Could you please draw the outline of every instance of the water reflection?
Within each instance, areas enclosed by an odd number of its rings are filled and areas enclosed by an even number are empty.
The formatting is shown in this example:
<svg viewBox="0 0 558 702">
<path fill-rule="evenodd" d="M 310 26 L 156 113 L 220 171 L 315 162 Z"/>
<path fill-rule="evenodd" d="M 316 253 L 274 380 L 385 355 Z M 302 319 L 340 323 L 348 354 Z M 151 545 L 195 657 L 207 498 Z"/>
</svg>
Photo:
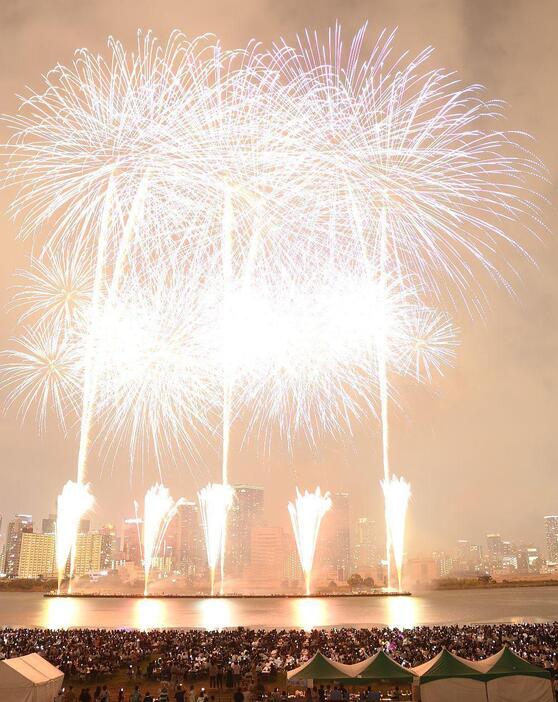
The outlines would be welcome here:
<svg viewBox="0 0 558 702">
<path fill-rule="evenodd" d="M 221 598 L 207 598 L 197 602 L 202 627 L 209 630 L 214 629 L 221 629 L 239 625 L 233 621 L 233 614 L 230 600 Z"/>
<path fill-rule="evenodd" d="M 79 613 L 79 607 L 80 603 L 75 599 L 71 598 L 45 598 L 44 622 L 41 622 L 41 625 L 47 628 L 58 629 L 68 628 L 76 625 L 76 620 Z"/>
<path fill-rule="evenodd" d="M 133 621 L 133 626 L 142 630 L 165 627 L 169 626 L 168 619 L 168 610 L 164 600 L 155 598 L 143 598 L 134 600 Z"/>
<path fill-rule="evenodd" d="M 299 627 L 305 630 L 309 630 L 321 626 L 327 625 L 328 621 L 328 609 L 325 601 L 321 599 L 309 598 L 302 598 L 290 601 L 294 603 L 294 626 Z"/>
<path fill-rule="evenodd" d="M 417 603 L 416 599 L 411 596 L 391 596 L 386 598 L 388 626 L 400 628 L 411 628 L 417 625 L 418 621 Z"/>
</svg>

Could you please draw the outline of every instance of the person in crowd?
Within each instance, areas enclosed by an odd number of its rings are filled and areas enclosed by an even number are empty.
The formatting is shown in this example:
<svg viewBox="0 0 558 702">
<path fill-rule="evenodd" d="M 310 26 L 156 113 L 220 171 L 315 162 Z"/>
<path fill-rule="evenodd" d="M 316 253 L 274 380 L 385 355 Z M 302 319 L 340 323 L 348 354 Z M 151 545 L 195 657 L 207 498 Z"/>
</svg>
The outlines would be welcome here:
<svg viewBox="0 0 558 702">
<path fill-rule="evenodd" d="M 169 702 L 169 698 L 168 689 L 167 687 L 164 683 L 159 693 L 159 702 Z"/>
<path fill-rule="evenodd" d="M 142 702 L 140 689 L 138 684 L 134 688 L 134 689 L 130 695 L 129 702 Z"/>
<path fill-rule="evenodd" d="M 183 689 L 181 684 L 179 684 L 176 689 L 175 692 L 174 696 L 175 702 L 185 702 L 185 692 Z"/>
<path fill-rule="evenodd" d="M 143 702 L 154 702 L 153 699 L 153 697 L 148 690 L 146 693 L 143 699 Z"/>
</svg>

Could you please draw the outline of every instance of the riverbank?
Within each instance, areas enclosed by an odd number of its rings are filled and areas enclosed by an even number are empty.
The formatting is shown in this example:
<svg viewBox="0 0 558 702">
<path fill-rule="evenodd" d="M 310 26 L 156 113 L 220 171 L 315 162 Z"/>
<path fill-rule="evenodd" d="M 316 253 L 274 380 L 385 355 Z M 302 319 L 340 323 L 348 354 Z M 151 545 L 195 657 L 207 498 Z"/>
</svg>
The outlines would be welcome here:
<svg viewBox="0 0 558 702">
<path fill-rule="evenodd" d="M 438 581 L 433 591 L 473 590 L 490 589 L 521 588 L 558 587 L 558 579 L 538 580 L 514 580 L 490 581 L 471 579 L 450 579 Z"/>
<path fill-rule="evenodd" d="M 55 591 L 44 592 L 44 597 L 51 598 L 128 599 L 177 599 L 198 600 L 203 599 L 226 600 L 259 600 L 263 599 L 280 600 L 296 599 L 296 600 L 356 598 L 393 597 L 409 597 L 413 593 L 406 591 L 376 591 L 368 593 L 318 593 L 306 595 L 300 594 L 223 594 L 211 595 L 207 593 L 194 594 L 168 593 L 155 594 L 127 593 L 88 593 L 84 592 L 70 593 L 63 592 L 59 594 Z"/>
</svg>

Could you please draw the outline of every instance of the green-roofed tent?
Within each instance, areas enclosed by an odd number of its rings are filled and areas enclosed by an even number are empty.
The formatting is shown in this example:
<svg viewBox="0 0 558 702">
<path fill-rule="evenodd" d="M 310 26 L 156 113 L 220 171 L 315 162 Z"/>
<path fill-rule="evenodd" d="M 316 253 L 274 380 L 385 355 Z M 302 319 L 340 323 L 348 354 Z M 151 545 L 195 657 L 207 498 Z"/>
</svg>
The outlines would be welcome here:
<svg viewBox="0 0 558 702">
<path fill-rule="evenodd" d="M 554 702 L 550 672 L 532 664 L 517 655 L 506 646 L 500 651 L 487 659 L 470 663 L 478 670 L 483 673 L 486 682 L 488 702 Z"/>
<path fill-rule="evenodd" d="M 290 684 L 296 684 L 305 683 L 317 680 L 342 680 L 350 677 L 351 666 L 338 663 L 326 657 L 319 650 L 311 659 L 297 668 L 287 672 L 287 679 Z"/>
<path fill-rule="evenodd" d="M 404 667 L 395 661 L 382 650 L 379 650 L 376 654 L 359 663 L 349 666 L 351 677 L 343 682 L 349 685 L 367 685 L 373 682 L 392 682 L 396 684 L 406 684 L 411 685 L 414 679 L 413 672 L 409 669 Z"/>
<path fill-rule="evenodd" d="M 420 687 L 420 698 L 422 702 L 488 702 L 484 674 L 469 662 L 456 656 L 444 648 L 439 654 L 429 661 L 412 669 Z"/>
</svg>

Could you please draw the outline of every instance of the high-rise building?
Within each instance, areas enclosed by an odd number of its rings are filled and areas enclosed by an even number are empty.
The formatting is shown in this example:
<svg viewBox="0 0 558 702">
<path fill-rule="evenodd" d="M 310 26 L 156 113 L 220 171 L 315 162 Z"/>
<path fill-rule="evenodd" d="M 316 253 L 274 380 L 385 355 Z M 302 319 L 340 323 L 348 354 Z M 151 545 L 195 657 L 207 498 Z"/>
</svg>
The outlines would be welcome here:
<svg viewBox="0 0 558 702">
<path fill-rule="evenodd" d="M 367 517 L 359 517 L 357 520 L 355 534 L 356 538 L 353 551 L 354 563 L 353 569 L 356 572 L 364 571 L 375 568 L 379 559 L 377 543 L 377 533 L 375 521 Z"/>
<path fill-rule="evenodd" d="M 17 577 L 18 573 L 20 552 L 21 548 L 22 534 L 33 532 L 33 523 L 31 515 L 20 514 L 16 514 L 14 519 L 9 522 L 7 531 L 6 544 L 6 559 L 5 568 L 7 577 Z"/>
<path fill-rule="evenodd" d="M 544 516 L 545 526 L 546 548 L 548 561 L 552 563 L 558 563 L 558 516 L 554 515 Z"/>
<path fill-rule="evenodd" d="M 351 553 L 350 542 L 349 497 L 347 493 L 332 493 L 331 497 L 332 505 L 331 509 L 324 517 L 318 539 L 317 561 L 320 569 L 326 571 L 328 577 L 341 582 L 348 579 L 350 572 L 350 557 Z"/>
<path fill-rule="evenodd" d="M 242 576 L 245 570 L 251 561 L 251 530 L 261 525 L 263 517 L 264 499 L 264 491 L 263 487 L 244 485 L 234 486 L 235 494 L 233 505 L 229 513 L 229 524 L 227 546 L 228 557 L 227 562 L 227 571 L 234 576 Z"/>
<path fill-rule="evenodd" d="M 81 534 L 88 534 L 90 531 L 90 520 L 88 519 L 83 518 L 79 520 L 78 533 Z"/>
<path fill-rule="evenodd" d="M 177 534 L 177 551 L 173 565 L 180 573 L 192 578 L 202 575 L 206 570 L 205 545 L 203 532 L 198 505 L 194 502 L 187 501 L 179 505 L 175 519 Z"/>
<path fill-rule="evenodd" d="M 105 569 L 104 559 L 110 544 L 110 538 L 106 535 L 98 533 L 81 533 L 77 535 L 76 544 L 75 571 L 75 575 L 78 576 L 93 572 L 98 572 Z"/>
<path fill-rule="evenodd" d="M 122 532 L 122 549 L 123 559 L 128 562 L 131 562 L 137 565 L 141 565 L 142 557 L 141 539 L 140 537 L 143 521 L 138 518 L 132 518 L 124 521 Z"/>
<path fill-rule="evenodd" d="M 286 533 L 279 527 L 268 527 L 256 526 L 251 529 L 250 539 L 251 543 L 250 549 L 251 559 L 249 568 L 247 569 L 250 585 L 259 589 L 263 588 L 267 590 L 276 589 L 286 578 L 285 558 L 287 543 Z"/>
<path fill-rule="evenodd" d="M 443 551 L 436 551 L 438 552 L 433 552 L 432 556 L 437 566 L 437 571 L 438 577 L 442 578 L 446 578 L 452 574 L 453 568 L 453 558 L 447 553 Z"/>
<path fill-rule="evenodd" d="M 56 514 L 49 514 L 48 518 L 42 518 L 42 526 L 41 530 L 42 534 L 56 534 Z"/>
<path fill-rule="evenodd" d="M 504 543 L 500 534 L 487 534 L 487 551 L 490 567 L 494 569 L 501 568 L 503 564 L 504 548 Z"/>
<path fill-rule="evenodd" d="M 18 566 L 17 577 L 22 578 L 54 577 L 56 574 L 55 551 L 55 533 L 42 533 L 22 532 L 21 536 L 20 553 Z"/>
<path fill-rule="evenodd" d="M 102 547 L 101 562 L 102 569 L 107 570 L 112 567 L 112 562 L 116 559 L 119 548 L 119 540 L 114 525 L 107 523 L 99 529 L 98 533 L 104 536 Z"/>
</svg>

